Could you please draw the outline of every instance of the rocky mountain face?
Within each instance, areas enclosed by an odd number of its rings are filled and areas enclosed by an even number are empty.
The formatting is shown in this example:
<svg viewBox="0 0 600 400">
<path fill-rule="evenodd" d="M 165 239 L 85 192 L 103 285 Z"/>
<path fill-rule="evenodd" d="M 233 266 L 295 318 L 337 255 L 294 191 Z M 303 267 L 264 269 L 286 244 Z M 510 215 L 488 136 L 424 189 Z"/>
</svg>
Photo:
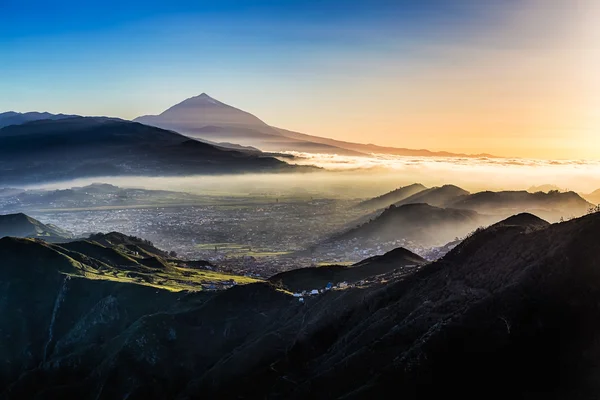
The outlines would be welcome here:
<svg viewBox="0 0 600 400">
<path fill-rule="evenodd" d="M 304 303 L 267 283 L 240 285 L 224 291 L 196 293 L 164 290 L 145 285 L 77 275 L 74 260 L 50 245 L 34 240 L 5 238 L 0 241 L 1 331 L 0 392 L 4 398 L 228 398 L 382 398 L 392 393 L 403 398 L 432 399 L 447 396 L 466 398 L 587 399 L 598 393 L 598 361 L 600 352 L 596 339 L 600 333 L 600 251 L 596 242 L 600 229 L 600 213 L 552 226 L 526 213 L 476 232 L 442 259 L 384 281 L 379 280 L 360 287 L 329 290 L 306 298 Z M 383 260 L 368 260 L 358 268 L 368 268 Z M 401 251 L 388 257 L 403 259 L 410 254 Z"/>
</svg>

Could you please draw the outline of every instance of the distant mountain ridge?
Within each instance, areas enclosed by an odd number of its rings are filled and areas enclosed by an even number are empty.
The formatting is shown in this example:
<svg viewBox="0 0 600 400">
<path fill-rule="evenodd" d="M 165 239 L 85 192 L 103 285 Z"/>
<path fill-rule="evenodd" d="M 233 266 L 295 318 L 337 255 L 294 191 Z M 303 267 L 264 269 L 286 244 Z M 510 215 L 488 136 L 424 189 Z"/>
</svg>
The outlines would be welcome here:
<svg viewBox="0 0 600 400">
<path fill-rule="evenodd" d="M 586 200 L 595 205 L 600 205 L 600 189 L 588 194 L 584 194 L 583 196 Z"/>
<path fill-rule="evenodd" d="M 302 169 L 268 156 L 218 147 L 194 140 L 174 132 L 137 123 L 111 118 L 76 117 L 56 120 L 40 120 L 18 125 L 8 126 L 0 129 L 0 184 L 40 182 L 55 180 L 65 180 L 83 177 L 136 175 L 157 176 L 178 176 L 194 174 L 211 174 L 275 171 L 282 172 Z"/>
<path fill-rule="evenodd" d="M 247 146 L 252 146 L 268 151 L 293 151 L 313 153 L 325 153 L 355 156 L 365 156 L 376 153 L 412 156 L 469 157 L 494 157 L 488 154 L 471 155 L 387 147 L 370 144 L 361 144 L 337 140 L 304 134 L 270 126 L 252 114 L 228 105 L 203 93 L 173 106 L 158 115 L 147 115 L 136 118 L 134 121 L 176 131 L 191 136 L 216 141 L 232 142 Z"/>
<path fill-rule="evenodd" d="M 383 195 L 366 200 L 358 204 L 358 207 L 368 209 L 375 209 L 388 207 L 389 205 L 397 203 L 410 197 L 427 189 L 426 187 L 419 183 L 415 183 L 407 186 L 401 187 L 390 192 L 383 194 Z"/>
<path fill-rule="evenodd" d="M 392 205 L 386 209 L 377 217 L 361 225 L 333 237 L 333 241 L 358 239 L 359 243 L 366 240 L 378 242 L 385 242 L 403 239 L 415 242 L 424 246 L 430 246 L 443 245 L 459 237 L 463 236 L 481 226 L 491 222 L 489 218 L 471 210 L 462 210 L 436 207 L 423 203 L 411 203 L 398 206 Z"/>
<path fill-rule="evenodd" d="M 93 183 L 87 186 L 53 190 L 38 189 L 4 190 L 0 189 L 0 195 L 2 199 L 2 209 L 8 212 L 36 211 L 54 209 L 66 209 L 109 206 L 130 206 L 154 204 L 158 205 L 179 204 L 196 204 L 201 200 L 201 196 L 184 192 L 161 190 L 151 190 L 135 188 L 123 188 L 107 184 Z"/>
<path fill-rule="evenodd" d="M 190 98 L 169 108 L 159 115 L 149 115 L 138 117 L 133 121 L 176 131 L 195 138 L 210 140 L 217 142 L 229 142 L 247 146 L 257 147 L 264 151 L 282 151 L 289 150 L 306 152 L 329 153 L 334 153 L 346 155 L 365 155 L 358 152 L 324 144 L 290 138 L 280 133 L 255 116 L 249 113 L 221 102 L 204 93 L 200 95 Z"/>
<path fill-rule="evenodd" d="M 380 214 L 382 209 L 392 204 L 399 206 L 408 204 L 423 203 L 436 207 L 472 210 L 484 214 L 490 214 L 500 218 L 505 218 L 511 215 L 526 212 L 532 213 L 541 217 L 555 222 L 562 218 L 580 217 L 585 214 L 594 206 L 577 193 L 570 191 L 551 190 L 547 192 L 539 191 L 486 191 L 471 193 L 457 186 L 448 184 L 440 187 L 428 188 L 419 191 L 394 203 L 388 203 L 393 197 L 395 191 L 358 204 L 367 204 L 371 203 L 381 205 L 381 209 L 364 216 L 359 221 L 375 217 Z M 383 201 L 376 203 L 379 199 Z"/>
<path fill-rule="evenodd" d="M 340 140 L 315 136 L 279 128 L 275 128 L 282 134 L 289 137 L 304 140 L 310 140 L 317 143 L 325 144 L 359 152 L 367 154 L 375 153 L 380 154 L 386 154 L 404 156 L 440 157 L 459 157 L 482 158 L 495 158 L 496 156 L 487 153 L 475 154 L 456 153 L 443 151 L 432 151 L 425 149 L 412 149 L 383 146 L 372 144 L 365 144 L 349 142 Z"/>
<path fill-rule="evenodd" d="M 484 191 L 455 198 L 448 202 L 445 206 L 456 208 L 474 210 L 481 213 L 492 213 L 502 215 L 509 215 L 522 212 L 531 212 L 543 218 L 555 221 L 562 217 L 566 218 L 571 217 L 578 217 L 587 213 L 592 205 L 575 192 L 540 192 L 532 193 L 525 191 L 502 191 L 496 192 L 488 191 Z"/>
<path fill-rule="evenodd" d="M 242 149 L 237 146 L 248 147 L 255 147 L 268 152 L 294 151 L 321 154 L 334 154 L 350 156 L 367 156 L 373 153 L 407 156 L 440 157 L 480 157 L 489 158 L 495 156 L 488 154 L 468 154 L 426 150 L 389 147 L 372 144 L 355 143 L 305 134 L 271 126 L 252 114 L 219 101 L 206 94 L 202 93 L 170 107 L 158 115 L 143 115 L 132 120 L 144 124 L 178 132 L 194 138 L 219 143 L 224 147 Z M 75 115 L 56 114 L 33 112 L 23 113 L 7 112 L 0 114 L 0 128 L 40 120 L 55 120 L 76 117 Z"/>
<path fill-rule="evenodd" d="M 436 187 L 425 189 L 416 193 L 415 194 L 397 202 L 393 205 L 399 206 L 409 204 L 424 203 L 437 207 L 445 207 L 453 200 L 461 196 L 465 196 L 471 193 L 455 185 L 448 184 L 440 187 Z"/>
<path fill-rule="evenodd" d="M 20 113 L 11 111 L 9 112 L 0 113 L 0 128 L 7 126 L 14 125 L 18 125 L 29 122 L 40 120 L 55 120 L 76 117 L 76 115 L 53 114 L 46 112 L 32 112 Z"/>
</svg>

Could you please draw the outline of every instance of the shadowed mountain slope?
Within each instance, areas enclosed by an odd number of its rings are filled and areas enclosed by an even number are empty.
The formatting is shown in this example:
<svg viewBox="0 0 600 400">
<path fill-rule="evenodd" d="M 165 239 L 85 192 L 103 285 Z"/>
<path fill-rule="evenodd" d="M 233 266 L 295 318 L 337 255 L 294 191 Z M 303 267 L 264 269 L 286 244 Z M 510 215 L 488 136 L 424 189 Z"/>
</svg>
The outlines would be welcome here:
<svg viewBox="0 0 600 400">
<path fill-rule="evenodd" d="M 378 209 L 387 207 L 403 200 L 427 189 L 426 187 L 419 183 L 415 183 L 407 186 L 401 187 L 385 194 L 362 202 L 357 205 L 358 207 L 366 209 Z"/>
<path fill-rule="evenodd" d="M 437 207 L 444 207 L 458 197 L 468 195 L 469 192 L 455 185 L 443 185 L 445 186 L 431 188 L 420 191 L 394 204 L 397 206 L 409 204 L 424 203 Z"/>
<path fill-rule="evenodd" d="M 0 285 L 7 289 L 0 305 L 0 327 L 14 340 L 1 342 L 2 350 L 0 392 L 7 398 L 210 398 L 324 399 L 329 398 L 368 399 L 395 396 L 407 399 L 437 399 L 444 397 L 507 399 L 591 399 L 598 393 L 600 348 L 597 338 L 600 333 L 600 249 L 596 244 L 600 229 L 600 213 L 548 227 L 531 216 L 519 216 L 473 234 L 442 259 L 382 284 L 374 284 L 357 289 L 335 290 L 307 298 L 304 304 L 264 283 L 240 286 L 223 292 L 191 294 L 173 293 L 136 285 L 76 278 L 66 279 L 55 270 L 70 268 L 68 264 L 51 268 L 50 263 L 66 262 L 49 248 L 30 240 L 0 239 L 0 257 L 7 261 L 0 270 Z M 32 262 L 34 256 L 47 261 L 46 267 Z M 15 303 L 35 312 L 19 313 Z M 380 261 L 368 260 L 360 269 Z M 29 246 L 43 247 L 33 253 Z"/>
<path fill-rule="evenodd" d="M 375 218 L 355 228 L 334 237 L 333 240 L 350 240 L 356 238 L 360 241 L 367 240 L 382 242 L 397 240 L 402 238 L 415 241 L 426 246 L 443 245 L 458 237 L 463 236 L 480 226 L 491 222 L 490 218 L 469 210 L 445 209 L 418 203 L 399 206 L 392 205 Z"/>
<path fill-rule="evenodd" d="M 94 176 L 123 175 L 180 175 L 294 170 L 294 167 L 273 158 L 220 148 L 193 140 L 173 132 L 136 123 L 114 119 L 78 117 L 53 121 L 45 120 L 7 127 L 0 129 L 0 183 L 44 181 Z"/>
<path fill-rule="evenodd" d="M 341 282 L 354 283 L 365 279 L 374 277 L 396 271 L 401 272 L 408 266 L 406 272 L 414 272 L 411 268 L 422 265 L 427 262 L 421 257 L 403 248 L 398 248 L 380 256 L 372 257 L 354 265 L 350 266 L 341 266 L 335 265 L 316 267 L 302 268 L 285 272 L 275 275 L 268 280 L 274 284 L 281 285 L 289 290 L 295 291 L 299 291 L 324 288 L 329 283 L 335 285 Z"/>
<path fill-rule="evenodd" d="M 491 227 L 500 226 L 518 226 L 527 228 L 532 229 L 540 229 L 545 228 L 551 225 L 550 223 L 532 214 L 528 213 L 522 213 L 510 217 L 495 224 Z"/>
<path fill-rule="evenodd" d="M 474 210 L 483 213 L 492 213 L 506 216 L 521 212 L 529 212 L 549 220 L 556 221 L 561 217 L 583 216 L 593 205 L 585 200 L 575 192 L 565 192 L 551 191 L 547 193 L 543 192 L 530 193 L 526 191 L 504 191 L 496 192 L 486 191 L 463 196 L 447 202 L 446 207 Z"/>
</svg>

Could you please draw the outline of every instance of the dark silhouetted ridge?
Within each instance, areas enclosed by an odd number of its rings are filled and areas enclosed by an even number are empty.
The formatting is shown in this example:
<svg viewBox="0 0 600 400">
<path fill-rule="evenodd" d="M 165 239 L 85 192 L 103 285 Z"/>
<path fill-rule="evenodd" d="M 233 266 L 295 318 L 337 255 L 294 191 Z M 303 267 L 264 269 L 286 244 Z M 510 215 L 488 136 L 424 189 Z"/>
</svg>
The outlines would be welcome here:
<svg viewBox="0 0 600 400">
<path fill-rule="evenodd" d="M 378 276 L 398 272 L 398 274 L 404 274 L 411 273 L 415 271 L 412 267 L 420 266 L 428 262 L 421 257 L 404 248 L 398 248 L 383 255 L 372 257 L 350 266 L 343 266 L 335 265 L 316 267 L 302 268 L 278 274 L 270 278 L 269 281 L 293 291 L 299 291 L 325 288 L 330 283 L 334 285 L 344 282 L 352 284 L 357 282 L 371 279 L 376 280 Z"/>
<path fill-rule="evenodd" d="M 109 118 L 79 117 L 53 121 L 45 120 L 10 126 L 0 129 L 0 184 L 15 182 L 36 182 L 98 176 L 138 175 L 157 176 L 179 176 L 193 174 L 204 174 L 279 171 L 290 171 L 296 168 L 274 158 L 219 147 L 193 140 L 174 132 L 132 122 Z"/>
<path fill-rule="evenodd" d="M 550 223 L 532 214 L 528 213 L 521 213 L 516 215 L 515 215 L 508 218 L 495 224 L 495 225 L 514 226 L 518 226 L 536 228 L 545 228 L 551 225 Z"/>
</svg>

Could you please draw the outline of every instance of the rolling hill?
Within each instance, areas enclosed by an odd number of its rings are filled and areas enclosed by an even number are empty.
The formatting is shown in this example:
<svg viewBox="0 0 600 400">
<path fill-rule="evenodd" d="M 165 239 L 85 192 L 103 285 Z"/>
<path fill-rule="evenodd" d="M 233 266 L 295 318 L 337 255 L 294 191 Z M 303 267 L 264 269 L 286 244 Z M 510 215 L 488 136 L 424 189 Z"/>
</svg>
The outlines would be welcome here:
<svg viewBox="0 0 600 400">
<path fill-rule="evenodd" d="M 359 281 L 395 272 L 401 273 L 410 273 L 414 272 L 414 267 L 423 265 L 427 262 L 423 258 L 403 248 L 398 248 L 379 256 L 372 257 L 350 266 L 331 265 L 327 266 L 302 268 L 284 272 L 273 276 L 268 280 L 274 284 L 280 285 L 289 290 L 299 292 L 314 289 L 322 289 L 329 283 L 334 285 L 344 282 L 352 284 Z"/>
<path fill-rule="evenodd" d="M 77 117 L 74 115 L 57 114 L 53 114 L 46 112 L 29 112 L 25 113 L 11 112 L 0 113 L 0 128 L 7 126 L 14 125 L 18 125 L 29 122 L 41 120 L 56 120 Z"/>
<path fill-rule="evenodd" d="M 486 191 L 459 197 L 446 203 L 446 207 L 474 210 L 481 213 L 487 213 L 505 216 L 523 212 L 529 212 L 548 220 L 553 221 L 557 221 L 561 218 L 578 217 L 586 214 L 592 205 L 574 192 L 565 192 L 551 191 L 547 193 L 543 192 L 530 193 L 526 191 L 504 191 L 496 192 Z"/>
<path fill-rule="evenodd" d="M 583 197 L 584 198 L 592 204 L 597 205 L 599 205 L 600 203 L 600 189 L 588 194 L 584 194 Z"/>
<path fill-rule="evenodd" d="M 13 237 L 32 238 L 40 238 L 50 242 L 62 242 L 71 239 L 72 235 L 70 233 L 52 225 L 47 225 L 22 213 L 18 213 L 16 214 L 0 215 L 0 238 L 9 236 Z"/>
<path fill-rule="evenodd" d="M 444 207 L 452 203 L 453 200 L 461 196 L 469 195 L 469 192 L 455 185 L 443 185 L 445 186 L 431 188 L 420 191 L 402 200 L 395 203 L 396 206 L 410 204 L 425 203 L 437 207 Z"/>
<path fill-rule="evenodd" d="M 532 213 L 544 219 L 555 222 L 565 218 L 579 217 L 587 213 L 594 206 L 575 192 L 564 192 L 553 190 L 547 192 L 539 191 L 532 192 L 528 191 L 487 191 L 472 193 L 454 185 L 443 185 L 445 186 L 424 189 L 395 203 L 396 206 L 411 204 L 423 203 L 437 207 L 476 211 L 476 212 L 493 216 L 498 220 L 515 214 L 527 212 Z M 374 219 L 381 211 L 377 211 L 368 214 L 357 221 L 362 223 L 367 219 Z"/>
<path fill-rule="evenodd" d="M 206 200 L 201 196 L 189 193 L 160 190 L 153 190 L 134 188 L 124 188 L 106 184 L 95 183 L 85 186 L 53 190 L 35 189 L 7 191 L 3 194 L 0 189 L 0 195 L 3 199 L 2 209 L 6 212 L 17 211 L 23 211 L 55 209 L 65 209 L 95 207 L 135 206 L 140 205 L 198 204 Z"/>
<path fill-rule="evenodd" d="M 480 226 L 491 222 L 489 217 L 481 215 L 474 211 L 469 210 L 447 209 L 435 207 L 424 203 L 413 203 L 400 206 L 391 206 L 375 218 L 346 232 L 334 236 L 331 240 L 335 241 L 355 239 L 359 241 L 386 242 L 404 239 L 416 242 L 424 246 L 430 246 L 443 245 L 453 240 L 457 237 L 462 237 Z"/>
<path fill-rule="evenodd" d="M 385 208 L 393 204 L 401 201 L 427 189 L 426 187 L 418 183 L 408 185 L 394 190 L 377 197 L 366 200 L 358 204 L 357 207 L 365 209 L 378 209 Z"/>
<path fill-rule="evenodd" d="M 171 131 L 126 121 L 106 118 L 78 117 L 58 120 L 42 120 L 0 128 L 0 184 L 35 182 L 97 176 L 138 175 L 163 175 L 216 174 L 227 173 L 295 170 L 296 168 L 274 158 L 221 148 L 194 140 Z"/>
<path fill-rule="evenodd" d="M 240 285 L 221 292 L 172 292 L 133 283 L 88 279 L 78 274 L 78 264 L 65 251 L 32 239 L 0 239 L 0 287 L 4 288 L 0 309 L 0 325 L 9 340 L 0 341 L 0 393 L 3 398 L 190 398 L 383 398 L 391 393 L 406 399 L 468 398 L 589 399 L 598 394 L 599 320 L 600 284 L 598 236 L 600 232 L 600 213 L 550 226 L 532 215 L 519 215 L 473 234 L 440 260 L 389 279 L 356 288 L 335 289 L 306 299 L 304 303 L 266 283 Z M 359 268 L 373 268 L 381 259 L 366 260 Z"/>
</svg>

